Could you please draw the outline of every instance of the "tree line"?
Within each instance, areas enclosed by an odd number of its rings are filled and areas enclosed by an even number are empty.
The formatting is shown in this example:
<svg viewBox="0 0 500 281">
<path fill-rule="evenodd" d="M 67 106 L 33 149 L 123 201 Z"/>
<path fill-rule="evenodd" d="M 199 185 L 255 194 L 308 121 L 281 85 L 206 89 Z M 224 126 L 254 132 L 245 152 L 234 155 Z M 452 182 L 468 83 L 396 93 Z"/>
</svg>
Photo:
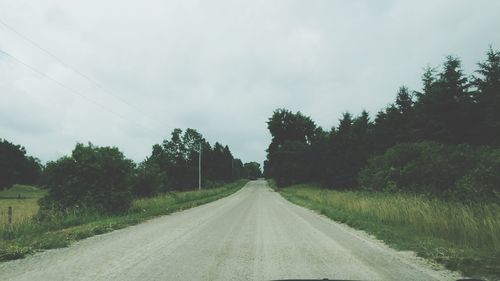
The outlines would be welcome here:
<svg viewBox="0 0 500 281">
<path fill-rule="evenodd" d="M 466 198 L 483 198 L 485 194 L 493 194 L 495 198 L 500 198 L 500 156 L 498 149 L 500 142 L 500 52 L 489 47 L 485 61 L 479 63 L 473 75 L 465 76 L 459 57 L 447 56 L 440 68 L 427 67 L 422 76 L 422 90 L 410 91 L 405 85 L 398 89 L 395 101 L 377 113 L 372 119 L 366 110 L 355 116 L 346 111 L 340 118 L 338 125 L 326 130 L 316 125 L 310 117 L 284 109 L 277 109 L 267 123 L 272 139 L 267 151 L 267 159 L 264 164 L 265 177 L 273 178 L 282 186 L 298 183 L 316 182 L 330 188 L 353 188 L 409 190 L 439 195 Z"/>
<path fill-rule="evenodd" d="M 16 183 L 25 184 L 33 184 L 37 182 L 40 176 L 42 166 L 39 159 L 28 155 L 25 148 L 19 145 L 16 145 L 4 139 L 0 139 L 0 189 L 10 186 Z"/>
<path fill-rule="evenodd" d="M 77 143 L 71 154 L 49 162 L 44 167 L 39 160 L 26 154 L 25 148 L 4 140 L 0 141 L 0 188 L 7 188 L 14 184 L 36 184 L 48 189 L 48 195 L 41 200 L 41 210 L 64 211 L 75 208 L 92 209 L 101 212 L 118 212 L 128 209 L 134 197 L 146 197 L 176 190 L 194 189 L 198 187 L 198 172 L 199 150 L 201 145 L 202 187 L 209 188 L 243 178 L 254 178 L 260 176 L 260 168 L 258 163 L 252 162 L 243 164 L 241 160 L 233 156 L 228 146 L 217 142 L 212 145 L 195 129 L 174 129 L 169 139 L 165 139 L 162 143 L 153 145 L 151 155 L 138 164 L 129 159 L 116 147 L 101 147 L 90 144 Z"/>
</svg>

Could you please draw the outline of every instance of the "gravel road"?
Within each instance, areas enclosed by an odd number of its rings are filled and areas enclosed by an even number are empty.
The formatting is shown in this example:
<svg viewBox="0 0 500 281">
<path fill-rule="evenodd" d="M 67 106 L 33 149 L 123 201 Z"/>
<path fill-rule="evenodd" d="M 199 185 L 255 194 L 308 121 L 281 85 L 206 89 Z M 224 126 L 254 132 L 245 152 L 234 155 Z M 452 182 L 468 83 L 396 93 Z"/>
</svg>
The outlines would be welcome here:
<svg viewBox="0 0 500 281">
<path fill-rule="evenodd" d="M 83 240 L 67 248 L 47 251 L 22 259 L 0 264 L 0 280 L 262 280 L 312 278 L 379 280 L 454 280 L 460 277 L 454 273 L 438 269 L 409 253 L 395 251 L 364 233 L 334 222 L 309 210 L 292 204 L 270 189 L 265 181 L 251 181 L 241 190 L 230 196 L 208 204 L 151 220 L 141 224 Z"/>
</svg>

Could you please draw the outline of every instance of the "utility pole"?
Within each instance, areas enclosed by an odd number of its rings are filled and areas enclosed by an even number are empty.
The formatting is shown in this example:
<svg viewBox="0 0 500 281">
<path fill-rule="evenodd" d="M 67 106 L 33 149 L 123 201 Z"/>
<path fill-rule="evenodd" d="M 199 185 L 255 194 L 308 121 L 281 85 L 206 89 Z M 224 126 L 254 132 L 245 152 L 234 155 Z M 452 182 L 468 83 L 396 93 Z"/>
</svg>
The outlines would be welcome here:
<svg viewBox="0 0 500 281">
<path fill-rule="evenodd" d="M 200 141 L 199 148 L 199 168 L 198 166 L 199 170 L 199 190 L 201 190 L 201 154 L 202 152 L 201 143 Z"/>
</svg>

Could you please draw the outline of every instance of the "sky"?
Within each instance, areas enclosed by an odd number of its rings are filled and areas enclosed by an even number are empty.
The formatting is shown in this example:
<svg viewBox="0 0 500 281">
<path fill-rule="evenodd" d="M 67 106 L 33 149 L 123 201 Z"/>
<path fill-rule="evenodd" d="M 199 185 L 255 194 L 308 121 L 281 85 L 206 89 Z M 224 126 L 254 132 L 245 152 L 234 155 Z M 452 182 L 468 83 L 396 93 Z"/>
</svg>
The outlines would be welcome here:
<svg viewBox="0 0 500 281">
<path fill-rule="evenodd" d="M 325 129 L 336 126 L 343 111 L 359 114 L 364 108 L 373 116 L 382 108 L 393 102 L 398 88 L 404 84 L 414 91 L 421 88 L 420 78 L 425 66 L 439 66 L 448 54 L 461 57 L 465 73 L 472 74 L 478 62 L 484 60 L 489 45 L 500 50 L 500 1 L 470 1 L 448 0 L 437 1 L 345 0 L 318 1 L 308 0 L 199 1 L 190 0 L 134 1 L 0 0 L 0 137 L 26 147 L 28 153 L 46 162 L 70 154 L 77 142 L 89 142 L 102 146 L 117 146 L 129 158 L 139 162 L 150 155 L 152 146 L 169 137 L 174 128 L 196 128 L 212 144 L 216 141 L 229 145 L 234 156 L 244 160 L 262 162 L 271 139 L 266 122 L 276 108 L 285 108 L 304 113 Z"/>
</svg>

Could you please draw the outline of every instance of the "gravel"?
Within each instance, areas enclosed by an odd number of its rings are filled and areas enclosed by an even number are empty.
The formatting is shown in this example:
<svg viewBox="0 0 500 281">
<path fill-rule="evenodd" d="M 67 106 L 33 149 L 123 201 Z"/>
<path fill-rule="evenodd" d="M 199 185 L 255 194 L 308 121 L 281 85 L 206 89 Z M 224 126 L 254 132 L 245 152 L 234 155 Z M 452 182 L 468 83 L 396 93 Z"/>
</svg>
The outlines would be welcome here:
<svg viewBox="0 0 500 281">
<path fill-rule="evenodd" d="M 310 279 L 403 280 L 455 280 L 461 277 L 456 273 L 448 271 L 417 257 L 412 252 L 398 252 L 363 232 L 351 228 L 289 202 L 270 189 L 264 180 L 251 181 L 241 190 L 223 199 L 194 208 L 154 219 L 141 224 L 83 240 L 66 248 L 46 251 L 23 259 L 0 264 L 0 280 L 197 280 L 243 280 Z"/>
</svg>

